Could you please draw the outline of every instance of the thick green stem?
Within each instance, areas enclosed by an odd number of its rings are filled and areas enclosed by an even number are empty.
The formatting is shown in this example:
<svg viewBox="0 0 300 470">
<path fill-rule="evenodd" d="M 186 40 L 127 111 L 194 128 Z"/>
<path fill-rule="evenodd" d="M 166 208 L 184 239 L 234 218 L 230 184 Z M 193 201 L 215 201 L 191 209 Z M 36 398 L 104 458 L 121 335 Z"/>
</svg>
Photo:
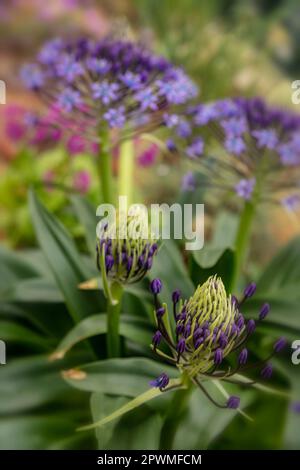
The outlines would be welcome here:
<svg viewBox="0 0 300 470">
<path fill-rule="evenodd" d="M 100 135 L 101 140 L 99 153 L 97 157 L 97 166 L 99 177 L 101 184 L 102 198 L 102 202 L 109 204 L 114 204 L 113 180 L 112 165 L 112 158 L 111 154 L 109 150 L 109 144 L 108 135 L 103 132 Z"/>
<path fill-rule="evenodd" d="M 235 242 L 235 257 L 234 268 L 230 288 L 231 293 L 235 289 L 240 275 L 243 268 L 244 264 L 248 251 L 248 243 L 251 235 L 251 231 L 252 223 L 254 218 L 256 205 L 253 201 L 247 201 L 244 206 L 237 231 Z"/>
<path fill-rule="evenodd" d="M 122 285 L 117 282 L 112 282 L 110 288 L 111 298 L 107 298 L 107 354 L 108 358 L 113 358 L 120 357 L 120 341 L 119 328 L 121 307 L 123 291 Z"/>
<path fill-rule="evenodd" d="M 174 445 L 174 441 L 175 437 L 180 425 L 189 400 L 193 385 L 189 379 L 185 379 L 186 388 L 175 391 L 167 412 L 167 415 L 161 431 L 160 439 L 160 443 L 159 450 L 172 450 Z"/>
<path fill-rule="evenodd" d="M 118 192 L 120 196 L 127 196 L 127 203 L 129 207 L 132 202 L 133 183 L 134 161 L 134 150 L 133 141 L 129 139 L 122 142 L 120 146 L 119 169 L 119 185 Z"/>
</svg>

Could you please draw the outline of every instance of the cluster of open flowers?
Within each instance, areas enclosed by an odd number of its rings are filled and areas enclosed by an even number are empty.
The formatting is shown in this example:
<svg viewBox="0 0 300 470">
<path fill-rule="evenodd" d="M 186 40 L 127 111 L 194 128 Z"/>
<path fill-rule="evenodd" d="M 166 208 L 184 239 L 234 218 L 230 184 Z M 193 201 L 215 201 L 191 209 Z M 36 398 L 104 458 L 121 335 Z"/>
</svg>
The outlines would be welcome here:
<svg viewBox="0 0 300 470">
<path fill-rule="evenodd" d="M 180 68 L 175 67 L 165 59 L 151 54 L 143 47 L 131 42 L 114 40 L 107 38 L 97 42 L 89 40 L 67 41 L 55 39 L 45 44 L 39 52 L 36 63 L 24 65 L 21 73 L 22 78 L 28 88 L 39 93 L 49 105 L 59 111 L 62 116 L 67 116 L 71 127 L 95 140 L 99 140 L 99 130 L 102 125 L 112 129 L 125 129 L 127 134 L 131 135 L 144 129 L 151 129 L 161 125 L 163 111 L 170 106 L 181 106 L 196 96 L 198 91 L 195 85 Z"/>
</svg>

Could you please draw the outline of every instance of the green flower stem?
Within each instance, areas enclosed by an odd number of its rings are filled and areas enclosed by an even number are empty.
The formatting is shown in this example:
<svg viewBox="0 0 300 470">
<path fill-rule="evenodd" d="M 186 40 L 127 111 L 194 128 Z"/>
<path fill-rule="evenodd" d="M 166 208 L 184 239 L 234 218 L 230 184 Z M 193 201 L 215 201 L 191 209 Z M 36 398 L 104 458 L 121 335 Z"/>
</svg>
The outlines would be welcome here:
<svg viewBox="0 0 300 470">
<path fill-rule="evenodd" d="M 120 316 L 122 300 L 123 292 L 123 288 L 121 284 L 115 281 L 111 283 L 110 289 L 111 297 L 107 299 L 107 352 L 108 358 L 115 358 L 120 357 L 120 339 L 119 330 Z"/>
<path fill-rule="evenodd" d="M 248 244 L 251 234 L 251 230 L 252 224 L 255 214 L 256 205 L 254 201 L 246 201 L 241 216 L 236 236 L 235 243 L 235 257 L 234 268 L 230 288 L 231 293 L 236 287 L 237 282 L 241 273 L 247 255 L 248 249 Z"/>
<path fill-rule="evenodd" d="M 109 204 L 114 204 L 113 180 L 112 165 L 112 158 L 111 154 L 109 150 L 109 143 L 108 134 L 105 132 L 101 132 L 100 135 L 101 142 L 100 143 L 100 150 L 97 159 L 97 166 L 99 177 L 101 184 L 102 198 L 102 202 Z"/>
<path fill-rule="evenodd" d="M 118 192 L 120 196 L 127 196 L 127 203 L 129 207 L 132 202 L 133 184 L 134 160 L 134 149 L 133 140 L 129 139 L 122 142 L 120 146 L 119 169 L 119 185 Z"/>
<path fill-rule="evenodd" d="M 174 392 L 173 397 L 171 401 L 168 409 L 166 418 L 161 431 L 159 450 L 173 450 L 174 440 L 177 432 L 188 403 L 192 389 L 193 389 L 193 385 L 188 377 L 183 377 L 183 382 L 186 388 L 179 389 Z"/>
</svg>

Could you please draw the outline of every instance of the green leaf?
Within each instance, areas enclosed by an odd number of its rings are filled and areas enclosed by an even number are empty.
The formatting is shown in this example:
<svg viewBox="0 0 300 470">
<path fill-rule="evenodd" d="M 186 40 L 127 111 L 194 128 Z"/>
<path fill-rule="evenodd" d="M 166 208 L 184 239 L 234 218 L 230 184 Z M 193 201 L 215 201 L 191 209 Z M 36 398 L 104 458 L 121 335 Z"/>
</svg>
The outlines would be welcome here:
<svg viewBox="0 0 300 470">
<path fill-rule="evenodd" d="M 73 347 L 79 342 L 83 340 L 97 335 L 106 333 L 107 329 L 107 313 L 93 315 L 83 320 L 74 327 L 59 344 L 52 356 L 54 358 L 61 358 Z M 151 342 L 151 335 L 153 332 L 151 326 L 147 320 L 141 319 L 132 316 L 121 314 L 120 335 L 140 344 L 149 346 Z"/>
<path fill-rule="evenodd" d="M 221 277 L 226 288 L 230 287 L 231 275 L 234 265 L 234 253 L 232 249 L 223 247 L 211 247 L 208 245 L 201 250 L 193 253 L 190 259 L 190 268 L 191 276 L 195 284 L 197 284 L 205 282 L 209 276 L 216 274 Z"/>
<path fill-rule="evenodd" d="M 90 278 L 93 275 L 83 262 L 79 253 L 73 241 L 62 225 L 46 210 L 38 200 L 33 192 L 30 192 L 29 201 L 34 224 L 36 231 L 38 240 L 56 280 L 57 284 L 63 295 L 69 310 L 73 318 L 76 322 L 85 317 L 91 314 L 101 310 L 100 295 L 95 292 L 90 292 L 79 290 L 78 285 L 85 280 Z"/>
<path fill-rule="evenodd" d="M 162 392 L 157 388 L 150 388 L 145 392 L 139 395 L 132 400 L 122 406 L 109 415 L 90 425 L 84 426 L 79 429 L 81 431 L 92 429 L 102 426 L 108 423 L 137 408 L 155 398 L 162 395 L 162 394 L 167 392 Z M 170 386 L 179 386 L 181 382 L 178 380 L 170 380 Z"/>
<path fill-rule="evenodd" d="M 87 245 L 92 256 L 95 256 L 96 234 L 97 217 L 96 216 L 96 208 L 85 198 L 81 196 L 77 195 L 72 195 L 71 199 L 75 212 L 80 222 L 84 229 Z"/>
<path fill-rule="evenodd" d="M 21 280 L 39 277 L 40 275 L 39 271 L 31 263 L 27 261 L 22 259 L 20 255 L 2 247 L 0 247 L 0 279 L 1 277 L 0 295 L 2 298 L 2 292 L 4 292 L 13 285 L 14 285 Z"/>
<path fill-rule="evenodd" d="M 90 392 L 100 392 L 120 396 L 134 397 L 144 392 L 149 389 L 149 381 L 154 379 L 163 372 L 167 373 L 169 377 L 174 378 L 178 377 L 178 373 L 177 369 L 157 362 L 149 359 L 141 358 L 124 358 L 122 359 L 111 359 L 94 362 L 64 373 L 63 377 L 69 384 L 76 388 Z"/>
<path fill-rule="evenodd" d="M 43 351 L 49 350 L 49 347 L 51 347 L 51 342 L 49 339 L 42 336 L 36 333 L 31 329 L 27 327 L 21 325 L 15 322 L 9 321 L 0 321 L 0 336 L 1 340 L 12 343 L 25 344 L 30 346 L 37 347 Z"/>
</svg>

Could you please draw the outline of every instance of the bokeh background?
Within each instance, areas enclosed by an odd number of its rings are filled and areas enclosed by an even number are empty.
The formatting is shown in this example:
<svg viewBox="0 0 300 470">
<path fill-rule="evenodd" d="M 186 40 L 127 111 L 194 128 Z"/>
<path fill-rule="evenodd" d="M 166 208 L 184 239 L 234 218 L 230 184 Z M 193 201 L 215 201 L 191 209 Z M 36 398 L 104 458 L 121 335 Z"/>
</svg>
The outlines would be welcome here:
<svg viewBox="0 0 300 470">
<path fill-rule="evenodd" d="M 85 36 L 99 38 L 108 34 L 140 41 L 185 69 L 200 87 L 202 101 L 237 95 L 252 96 L 260 95 L 270 102 L 295 109 L 291 101 L 291 83 L 300 77 L 300 3 L 295 0 L 59 0 L 0 0 L 0 78 L 7 84 L 7 105 L 0 105 L 0 244 L 16 249 L 35 247 L 36 243 L 27 203 L 27 189 L 33 185 L 44 204 L 68 227 L 80 246 L 83 232 L 68 202 L 68 193 L 85 194 L 93 203 L 97 203 L 97 177 L 94 173 L 93 150 L 81 142 L 73 142 L 66 139 L 57 141 L 50 135 L 40 135 L 34 140 L 30 134 L 30 126 L 24 124 L 24 116 L 28 111 L 41 110 L 42 106 L 35 96 L 24 90 L 19 75 L 20 66 L 31 59 L 44 41 L 54 36 L 71 37 Z M 160 153 L 153 143 L 147 147 L 137 141 L 135 179 L 141 199 L 149 202 L 156 201 L 190 200 L 193 196 L 181 187 L 181 176 L 188 168 L 188 163 Z M 259 216 L 256 223 L 259 227 L 253 244 L 250 271 L 255 276 L 281 246 L 299 233 L 299 217 L 271 207 Z M 220 208 L 228 214 L 235 211 L 236 207 L 217 197 L 208 197 L 210 204 L 207 210 L 206 232 L 209 239 L 216 213 Z M 215 444 L 217 448 L 232 447 L 235 433 L 240 430 L 235 426 Z M 262 436 L 262 445 L 274 448 L 279 444 Z M 251 436 L 245 434 L 244 445 L 251 447 Z M 270 415 L 276 413 L 268 403 L 261 406 L 270 406 Z M 294 442 L 291 435 L 290 446 Z"/>
</svg>

